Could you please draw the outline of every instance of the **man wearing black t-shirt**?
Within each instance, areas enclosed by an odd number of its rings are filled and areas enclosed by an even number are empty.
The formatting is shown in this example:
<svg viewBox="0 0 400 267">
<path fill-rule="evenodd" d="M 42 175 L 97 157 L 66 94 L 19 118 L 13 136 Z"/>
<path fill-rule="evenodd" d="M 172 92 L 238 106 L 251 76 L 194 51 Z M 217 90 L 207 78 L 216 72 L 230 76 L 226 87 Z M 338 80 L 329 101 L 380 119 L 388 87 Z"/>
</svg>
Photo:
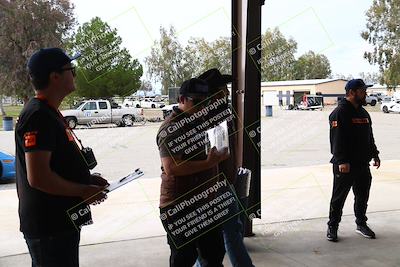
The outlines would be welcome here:
<svg viewBox="0 0 400 267">
<path fill-rule="evenodd" d="M 19 117 L 15 132 L 17 189 L 19 200 L 20 230 L 24 235 L 32 260 L 32 266 L 79 266 L 78 254 L 80 235 L 80 230 L 67 213 L 72 208 L 76 208 L 84 218 L 87 225 L 92 221 L 88 204 L 97 203 L 105 199 L 106 195 L 102 191 L 108 183 L 105 179 L 90 174 L 87 160 L 83 156 L 82 149 L 71 129 L 69 129 L 58 109 L 63 99 L 75 89 L 74 82 L 75 70 L 70 62 L 76 58 L 69 58 L 60 48 L 46 48 L 38 51 L 33 54 L 28 63 L 28 67 L 32 83 L 35 89 L 35 96 L 26 104 Z"/>
</svg>

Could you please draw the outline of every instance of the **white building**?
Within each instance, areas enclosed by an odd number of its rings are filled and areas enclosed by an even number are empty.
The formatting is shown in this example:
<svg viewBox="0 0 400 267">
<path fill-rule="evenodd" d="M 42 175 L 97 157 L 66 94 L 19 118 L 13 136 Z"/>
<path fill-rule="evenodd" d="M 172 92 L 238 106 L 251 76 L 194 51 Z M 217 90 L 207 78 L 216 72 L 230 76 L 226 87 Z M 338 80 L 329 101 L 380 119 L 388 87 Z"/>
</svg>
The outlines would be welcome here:
<svg viewBox="0 0 400 267">
<path fill-rule="evenodd" d="M 314 79 L 312 80 L 300 80 L 286 81 L 264 82 L 261 83 L 261 88 L 262 96 L 264 99 L 264 104 L 268 97 L 269 105 L 281 105 L 285 106 L 299 104 L 302 100 L 303 94 L 312 95 L 322 95 L 324 100 L 324 104 L 333 104 L 337 103 L 338 99 L 345 96 L 345 86 L 348 80 L 340 79 Z"/>
<path fill-rule="evenodd" d="M 372 87 L 368 88 L 367 92 L 368 94 L 375 93 L 381 93 L 385 95 L 393 95 L 394 93 L 393 91 L 389 91 L 386 85 L 377 84 Z M 400 91 L 400 86 L 397 86 L 396 89 L 397 92 Z"/>
</svg>

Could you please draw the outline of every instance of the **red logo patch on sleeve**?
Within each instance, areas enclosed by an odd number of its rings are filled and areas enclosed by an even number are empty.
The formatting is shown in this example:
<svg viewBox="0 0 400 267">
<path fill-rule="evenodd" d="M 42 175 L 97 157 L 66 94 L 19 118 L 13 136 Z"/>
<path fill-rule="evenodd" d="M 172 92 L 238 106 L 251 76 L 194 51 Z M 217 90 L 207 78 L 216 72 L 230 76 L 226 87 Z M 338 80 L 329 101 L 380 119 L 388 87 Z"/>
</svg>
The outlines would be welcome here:
<svg viewBox="0 0 400 267">
<path fill-rule="evenodd" d="M 337 121 L 333 121 L 331 122 L 332 128 L 334 128 L 338 127 L 338 122 Z"/>
<path fill-rule="evenodd" d="M 26 148 L 30 148 L 36 146 L 37 138 L 36 140 L 37 132 L 28 132 L 24 134 L 24 144 Z"/>
</svg>

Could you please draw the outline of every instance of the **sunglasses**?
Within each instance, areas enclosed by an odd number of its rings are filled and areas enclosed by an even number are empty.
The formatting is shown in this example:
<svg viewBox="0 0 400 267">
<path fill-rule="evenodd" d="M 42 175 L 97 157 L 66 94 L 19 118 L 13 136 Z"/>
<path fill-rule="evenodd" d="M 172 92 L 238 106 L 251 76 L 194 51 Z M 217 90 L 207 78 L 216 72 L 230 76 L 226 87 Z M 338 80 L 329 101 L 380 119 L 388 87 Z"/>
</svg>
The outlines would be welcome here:
<svg viewBox="0 0 400 267">
<path fill-rule="evenodd" d="M 194 105 L 197 105 L 201 103 L 204 106 L 206 106 L 213 100 L 209 98 L 195 98 L 187 96 L 186 98 L 191 101 L 192 101 Z"/>
<path fill-rule="evenodd" d="M 202 98 L 195 98 L 187 96 L 186 98 L 190 101 L 192 101 L 194 105 L 200 104 L 203 100 L 204 102 L 204 99 Z"/>
<path fill-rule="evenodd" d="M 71 71 L 74 78 L 75 76 L 76 78 L 76 67 L 70 67 L 68 68 L 63 68 L 59 70 L 64 71 Z"/>
</svg>

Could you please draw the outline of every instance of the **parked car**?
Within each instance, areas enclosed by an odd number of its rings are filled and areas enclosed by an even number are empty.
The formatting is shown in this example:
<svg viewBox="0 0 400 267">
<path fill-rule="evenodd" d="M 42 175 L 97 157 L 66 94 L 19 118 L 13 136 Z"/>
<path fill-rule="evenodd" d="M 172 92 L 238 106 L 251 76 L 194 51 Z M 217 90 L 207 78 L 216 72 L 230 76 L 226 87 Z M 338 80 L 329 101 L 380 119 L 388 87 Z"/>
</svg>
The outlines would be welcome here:
<svg viewBox="0 0 400 267">
<path fill-rule="evenodd" d="M 376 96 L 368 95 L 366 97 L 366 102 L 367 106 L 368 104 L 372 106 L 375 106 L 378 102 L 378 98 Z"/>
<path fill-rule="evenodd" d="M 398 99 L 393 99 L 389 102 L 382 102 L 381 106 L 381 110 L 385 113 L 394 112 L 400 112 L 400 100 Z"/>
<path fill-rule="evenodd" d="M 172 113 L 173 109 L 173 107 L 178 106 L 178 104 L 171 104 L 173 105 L 169 105 L 165 106 L 161 109 L 163 113 L 163 117 L 164 119 Z"/>
<path fill-rule="evenodd" d="M 113 123 L 119 126 L 132 126 L 136 120 L 138 121 L 142 121 L 143 116 L 143 110 L 140 108 L 131 108 L 121 107 L 115 103 L 111 103 L 107 100 L 86 100 L 76 105 L 74 109 L 60 111 L 66 120 L 70 128 L 74 129 L 78 125 L 87 125 Z"/>
<path fill-rule="evenodd" d="M 385 96 L 384 94 L 380 93 L 372 93 L 368 95 L 371 96 L 372 96 L 377 98 L 378 102 L 381 102 Z"/>
<path fill-rule="evenodd" d="M 131 97 L 132 98 L 127 98 L 123 101 L 122 106 L 125 107 L 134 107 L 139 108 L 141 107 L 140 102 L 141 101 L 137 98 Z"/>
<path fill-rule="evenodd" d="M 7 153 L 3 152 L 0 151 L 0 181 L 5 181 L 14 180 L 15 178 L 15 157 Z"/>
<path fill-rule="evenodd" d="M 149 98 L 145 98 L 140 101 L 140 107 L 145 108 L 162 108 L 166 105 L 162 102 L 157 102 L 153 100 L 155 99 Z"/>
<path fill-rule="evenodd" d="M 125 99 L 122 105 L 122 106 L 127 107 L 146 108 L 161 108 L 165 106 L 164 102 L 160 101 L 157 101 L 153 98 L 148 97 L 140 99 L 132 97 L 132 98 Z"/>
<path fill-rule="evenodd" d="M 382 100 L 382 103 L 387 103 L 393 101 L 393 97 L 389 96 L 385 96 Z"/>
</svg>

